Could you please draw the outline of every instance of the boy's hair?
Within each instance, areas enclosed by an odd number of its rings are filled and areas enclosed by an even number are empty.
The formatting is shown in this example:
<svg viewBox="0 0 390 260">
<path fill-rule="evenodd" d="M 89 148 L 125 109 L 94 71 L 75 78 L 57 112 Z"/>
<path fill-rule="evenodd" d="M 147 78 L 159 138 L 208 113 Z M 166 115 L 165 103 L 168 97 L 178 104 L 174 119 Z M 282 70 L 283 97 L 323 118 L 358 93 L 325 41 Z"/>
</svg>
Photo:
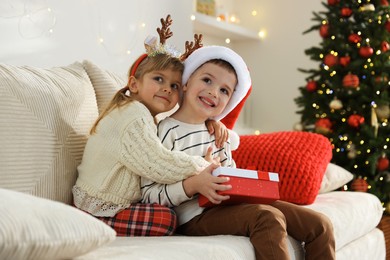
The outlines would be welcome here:
<svg viewBox="0 0 390 260">
<path fill-rule="evenodd" d="M 181 75 L 183 73 L 184 67 L 183 63 L 179 59 L 168 54 L 163 53 L 159 53 L 152 56 L 146 56 L 139 64 L 139 60 L 142 56 L 137 59 L 133 64 L 129 70 L 128 75 L 129 79 L 132 76 L 137 79 L 141 79 L 145 74 L 153 71 L 164 70 L 170 69 L 174 71 L 178 71 Z M 95 134 L 97 126 L 101 119 L 111 112 L 113 110 L 124 106 L 130 103 L 135 100 L 130 96 L 128 85 L 116 92 L 116 93 L 106 107 L 99 116 L 90 130 L 90 134 Z M 133 75 L 130 73 L 135 69 Z"/>
<path fill-rule="evenodd" d="M 213 59 L 206 62 L 196 69 L 197 70 L 202 67 L 202 66 L 206 64 L 211 63 L 220 67 L 227 70 L 229 73 L 233 73 L 237 80 L 237 74 L 233 66 L 228 61 L 221 59 Z"/>
</svg>

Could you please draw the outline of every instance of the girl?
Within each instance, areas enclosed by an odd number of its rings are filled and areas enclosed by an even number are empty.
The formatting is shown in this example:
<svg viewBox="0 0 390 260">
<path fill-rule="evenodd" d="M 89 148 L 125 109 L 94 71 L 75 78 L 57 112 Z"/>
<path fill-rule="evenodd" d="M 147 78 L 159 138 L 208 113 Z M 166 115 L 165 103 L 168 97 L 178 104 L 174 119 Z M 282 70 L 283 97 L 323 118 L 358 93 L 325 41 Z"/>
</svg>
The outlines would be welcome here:
<svg viewBox="0 0 390 260">
<path fill-rule="evenodd" d="M 135 208 L 129 208 L 131 204 L 139 201 L 141 197 L 140 182 L 140 177 L 143 176 L 160 183 L 171 184 L 177 182 L 202 171 L 211 172 L 215 167 L 200 156 L 190 156 L 180 152 L 172 152 L 163 147 L 157 136 L 157 130 L 154 118 L 157 114 L 171 110 L 177 103 L 179 99 L 179 91 L 183 69 L 183 65 L 179 58 L 174 56 L 162 45 L 154 46 L 153 48 L 149 48 L 149 54 L 141 55 L 131 67 L 127 86 L 117 92 L 105 110 L 99 117 L 91 129 L 91 134 L 84 151 L 82 162 L 78 168 L 79 175 L 73 188 L 74 202 L 76 207 L 95 216 L 107 218 L 119 235 L 131 235 L 130 213 Z M 117 229 L 115 224 L 120 221 L 127 223 L 124 231 Z"/>
</svg>

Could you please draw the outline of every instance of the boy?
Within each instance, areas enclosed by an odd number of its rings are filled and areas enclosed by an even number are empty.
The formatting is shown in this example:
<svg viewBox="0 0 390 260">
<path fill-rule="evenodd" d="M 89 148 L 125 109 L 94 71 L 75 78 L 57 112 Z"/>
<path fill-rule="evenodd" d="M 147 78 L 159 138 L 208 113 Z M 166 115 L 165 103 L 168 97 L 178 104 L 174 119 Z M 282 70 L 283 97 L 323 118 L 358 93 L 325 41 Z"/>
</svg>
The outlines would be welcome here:
<svg viewBox="0 0 390 260">
<path fill-rule="evenodd" d="M 289 259 L 287 240 L 287 233 L 297 240 L 305 243 L 306 259 L 335 259 L 335 246 L 332 226 L 328 218 L 321 214 L 309 209 L 282 201 L 277 201 L 270 205 L 241 204 L 226 206 L 216 206 L 206 210 L 198 206 L 196 194 L 202 194 L 216 205 L 230 197 L 218 195 L 217 191 L 228 190 L 232 186 L 222 184 L 229 178 L 222 179 L 205 173 L 189 177 L 181 182 L 169 185 L 163 185 L 142 179 L 142 194 L 143 202 L 155 202 L 173 207 L 178 216 L 179 227 L 177 232 L 187 235 L 221 235 L 225 234 L 247 236 L 253 245 L 257 259 Z M 183 75 L 183 96 L 181 106 L 171 117 L 164 120 L 159 124 L 159 136 L 166 148 L 173 150 L 180 150 L 193 155 L 205 155 L 214 138 L 207 133 L 204 126 L 206 119 L 220 120 L 229 113 L 245 96 L 251 85 L 250 76 L 246 65 L 240 56 L 230 49 L 219 46 L 207 46 L 194 51 L 185 61 L 185 67 Z M 215 158 L 221 165 L 234 167 L 228 141 L 222 150 L 214 150 Z"/>
</svg>

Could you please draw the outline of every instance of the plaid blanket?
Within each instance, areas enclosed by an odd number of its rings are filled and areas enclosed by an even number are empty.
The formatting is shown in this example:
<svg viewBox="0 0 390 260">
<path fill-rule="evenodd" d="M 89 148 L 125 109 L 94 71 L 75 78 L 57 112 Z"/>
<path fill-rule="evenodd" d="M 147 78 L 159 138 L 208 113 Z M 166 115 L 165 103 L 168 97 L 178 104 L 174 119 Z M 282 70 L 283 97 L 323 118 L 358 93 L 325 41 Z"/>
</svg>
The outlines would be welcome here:
<svg viewBox="0 0 390 260">
<path fill-rule="evenodd" d="M 175 212 L 171 208 L 157 204 L 147 204 L 137 203 L 135 204 L 131 204 L 130 207 L 120 212 L 113 217 L 96 217 L 112 227 L 117 232 L 117 236 L 168 236 L 173 234 L 177 226 L 177 217 Z"/>
</svg>

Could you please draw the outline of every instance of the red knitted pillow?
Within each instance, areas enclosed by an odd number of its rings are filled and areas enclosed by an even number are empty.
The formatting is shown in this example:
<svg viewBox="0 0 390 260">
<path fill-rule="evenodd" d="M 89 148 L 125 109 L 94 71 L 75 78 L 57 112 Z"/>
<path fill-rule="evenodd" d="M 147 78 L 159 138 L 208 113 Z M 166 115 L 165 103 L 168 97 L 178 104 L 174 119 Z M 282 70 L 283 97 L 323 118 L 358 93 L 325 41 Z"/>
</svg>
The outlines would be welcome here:
<svg viewBox="0 0 390 260">
<path fill-rule="evenodd" d="M 279 173 L 279 188 L 281 201 L 283 200 L 298 204 L 305 205 L 313 203 L 318 193 L 325 170 L 331 159 L 332 155 L 332 148 L 328 139 L 320 134 L 305 132 L 278 132 L 266 134 L 240 136 L 240 144 L 237 150 L 233 152 L 233 157 L 238 168 L 256 168 L 254 169 Z"/>
</svg>

